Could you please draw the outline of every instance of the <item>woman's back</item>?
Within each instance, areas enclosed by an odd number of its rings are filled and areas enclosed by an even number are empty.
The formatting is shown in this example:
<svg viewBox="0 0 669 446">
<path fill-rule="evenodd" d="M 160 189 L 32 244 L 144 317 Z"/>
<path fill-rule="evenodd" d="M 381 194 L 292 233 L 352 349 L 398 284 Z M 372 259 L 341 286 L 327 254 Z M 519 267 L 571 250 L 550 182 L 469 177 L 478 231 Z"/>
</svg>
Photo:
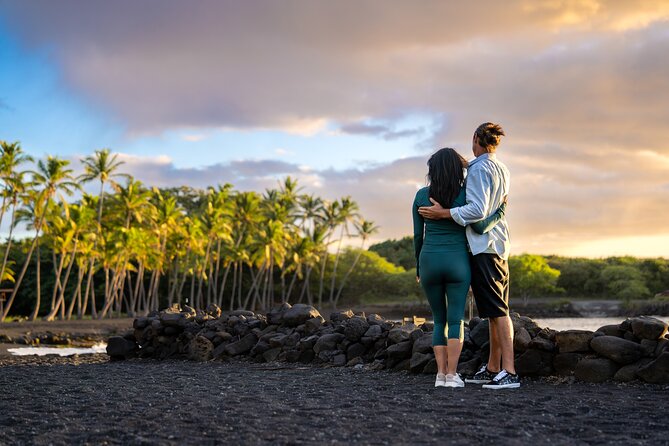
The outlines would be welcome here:
<svg viewBox="0 0 669 446">
<path fill-rule="evenodd" d="M 413 205 L 414 220 L 414 224 L 424 225 L 424 235 L 421 240 L 422 250 L 431 252 L 440 251 L 467 251 L 467 242 L 465 232 L 465 227 L 459 225 L 450 219 L 433 220 L 427 219 L 423 219 L 418 212 L 418 207 L 427 206 L 432 206 L 429 195 L 429 187 L 425 187 L 417 191 Z M 462 206 L 466 203 L 465 192 L 465 187 L 462 187 L 459 192 L 453 203 L 443 204 L 447 208 Z M 419 231 L 422 235 L 423 231 L 421 227 L 415 227 L 414 234 L 416 237 Z"/>
</svg>

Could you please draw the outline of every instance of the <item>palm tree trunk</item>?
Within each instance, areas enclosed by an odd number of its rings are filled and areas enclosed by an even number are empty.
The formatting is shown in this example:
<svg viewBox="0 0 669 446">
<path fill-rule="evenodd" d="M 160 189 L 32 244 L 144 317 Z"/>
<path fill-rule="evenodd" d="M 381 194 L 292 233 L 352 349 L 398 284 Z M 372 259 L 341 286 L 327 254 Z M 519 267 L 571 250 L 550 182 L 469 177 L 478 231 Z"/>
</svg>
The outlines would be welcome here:
<svg viewBox="0 0 669 446">
<path fill-rule="evenodd" d="M 344 223 L 341 228 L 340 237 L 338 242 L 338 246 L 336 254 L 334 263 L 332 276 L 331 281 L 331 285 L 329 301 L 331 305 L 333 303 L 334 293 L 336 282 L 336 276 L 339 258 L 340 258 L 341 246 L 343 240 L 345 225 Z"/>
<path fill-rule="evenodd" d="M 51 302 L 50 311 L 53 311 L 60 286 L 60 276 L 62 272 L 62 268 L 64 263 L 65 255 L 61 255 L 60 260 L 58 262 L 58 266 L 56 266 L 57 260 L 57 255 L 54 250 L 53 255 L 53 261 L 55 278 L 56 278 L 54 285 Z"/>
<path fill-rule="evenodd" d="M 339 300 L 341 296 L 342 291 L 351 273 L 355 268 L 362 254 L 362 245 L 353 263 L 346 273 L 343 279 L 334 301 L 334 307 L 336 308 Z"/>
<path fill-rule="evenodd" d="M 30 317 L 31 322 L 37 319 L 41 303 L 41 261 L 40 252 L 39 239 L 36 248 L 36 301 L 34 310 Z"/>
<path fill-rule="evenodd" d="M 68 311 L 67 316 L 67 320 L 70 320 L 72 315 L 75 303 L 77 302 L 81 303 L 80 295 L 81 293 L 81 284 L 83 280 L 83 270 L 79 267 L 78 274 L 77 285 L 74 292 Z"/>
<path fill-rule="evenodd" d="M 47 315 L 46 320 L 49 321 L 53 321 L 57 312 L 59 308 L 62 308 L 61 313 L 61 318 L 64 319 L 65 311 L 65 303 L 64 299 L 67 283 L 68 283 L 72 267 L 75 261 L 75 256 L 77 244 L 78 241 L 75 238 L 73 249 L 71 255 L 71 259 L 68 265 L 63 283 L 61 286 L 61 288 L 55 308 Z M 65 254 L 63 254 L 62 258 L 65 258 Z"/>
<path fill-rule="evenodd" d="M 0 271 L 0 278 L 4 277 L 4 275 L 8 261 L 8 257 L 11 249 L 12 243 L 12 235 L 15 223 L 15 217 L 16 203 L 14 203 L 12 209 L 11 223 L 10 224 L 7 245 L 5 253 L 3 260 L 2 267 Z M 1 225 L 1 220 L 0 223 Z"/>
<path fill-rule="evenodd" d="M 33 253 L 36 246 L 39 234 L 44 218 L 43 214 L 40 218 L 36 227 L 36 233 L 32 243 L 25 262 L 21 272 L 16 282 L 10 298 L 7 303 L 3 313 L 0 317 L 0 322 L 3 322 L 7 316 L 10 310 L 15 299 L 22 281 L 24 277 L 30 262 Z"/>
</svg>

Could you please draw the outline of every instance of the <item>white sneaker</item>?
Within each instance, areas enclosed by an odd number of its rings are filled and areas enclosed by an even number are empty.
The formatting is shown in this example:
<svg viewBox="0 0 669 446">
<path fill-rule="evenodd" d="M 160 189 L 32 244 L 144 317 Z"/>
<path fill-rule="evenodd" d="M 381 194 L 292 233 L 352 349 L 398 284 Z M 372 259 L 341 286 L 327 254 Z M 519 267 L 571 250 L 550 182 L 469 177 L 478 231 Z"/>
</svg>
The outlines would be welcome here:
<svg viewBox="0 0 669 446">
<path fill-rule="evenodd" d="M 438 373 L 436 377 L 435 383 L 435 387 L 445 387 L 446 385 L 446 383 L 447 375 L 440 373 Z"/>
<path fill-rule="evenodd" d="M 465 386 L 464 382 L 459 375 L 457 373 L 453 375 L 447 373 L 444 387 L 456 388 Z"/>
</svg>

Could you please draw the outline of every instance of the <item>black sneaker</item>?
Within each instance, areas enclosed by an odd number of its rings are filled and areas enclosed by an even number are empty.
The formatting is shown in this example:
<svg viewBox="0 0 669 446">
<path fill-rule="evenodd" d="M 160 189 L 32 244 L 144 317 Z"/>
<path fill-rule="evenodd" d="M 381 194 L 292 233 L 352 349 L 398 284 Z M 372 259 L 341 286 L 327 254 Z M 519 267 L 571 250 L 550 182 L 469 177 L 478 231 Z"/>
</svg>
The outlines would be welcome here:
<svg viewBox="0 0 669 446">
<path fill-rule="evenodd" d="M 478 372 L 471 378 L 465 380 L 466 383 L 475 384 L 486 384 L 491 383 L 493 379 L 499 372 L 492 372 L 487 369 L 487 363 L 482 365 Z"/>
<path fill-rule="evenodd" d="M 482 387 L 488 389 L 496 389 L 519 388 L 520 386 L 520 380 L 517 374 L 511 374 L 506 371 L 507 370 L 503 370 L 488 384 L 483 385 Z"/>
</svg>

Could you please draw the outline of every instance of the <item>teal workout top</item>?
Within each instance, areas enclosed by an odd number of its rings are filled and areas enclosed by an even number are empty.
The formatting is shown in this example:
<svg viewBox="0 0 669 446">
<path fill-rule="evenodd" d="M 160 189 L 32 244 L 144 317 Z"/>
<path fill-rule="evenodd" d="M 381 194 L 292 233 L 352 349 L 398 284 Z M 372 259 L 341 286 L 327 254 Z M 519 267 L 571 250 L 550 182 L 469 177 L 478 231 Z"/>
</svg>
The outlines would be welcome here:
<svg viewBox="0 0 669 446">
<path fill-rule="evenodd" d="M 424 187 L 417 191 L 412 207 L 414 232 L 414 242 L 417 270 L 419 272 L 419 256 L 422 249 L 428 252 L 449 251 L 447 252 L 468 250 L 465 228 L 456 223 L 451 219 L 442 219 L 438 220 L 424 219 L 418 212 L 418 207 L 432 206 L 429 197 L 429 187 Z M 502 204 L 496 212 L 484 219 L 471 225 L 472 229 L 480 235 L 489 231 L 504 217 L 506 204 Z M 459 207 L 466 204 L 466 188 L 462 187 L 456 198 L 447 208 Z"/>
</svg>

